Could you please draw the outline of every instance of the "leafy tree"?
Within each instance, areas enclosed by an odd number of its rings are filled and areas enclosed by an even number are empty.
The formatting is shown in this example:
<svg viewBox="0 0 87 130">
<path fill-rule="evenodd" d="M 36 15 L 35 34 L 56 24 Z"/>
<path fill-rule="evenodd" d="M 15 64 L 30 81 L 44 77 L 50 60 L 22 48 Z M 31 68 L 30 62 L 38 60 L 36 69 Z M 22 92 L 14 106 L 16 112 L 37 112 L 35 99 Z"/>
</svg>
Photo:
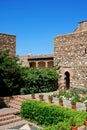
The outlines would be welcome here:
<svg viewBox="0 0 87 130">
<path fill-rule="evenodd" d="M 9 54 L 9 50 L 7 50 L 3 52 L 0 52 L 0 96 L 5 96 L 18 94 L 22 93 L 20 94 L 28 94 L 33 92 L 37 93 L 40 92 L 48 92 L 53 91 L 57 89 L 57 85 L 56 84 L 59 77 L 59 76 L 56 71 L 56 69 L 52 68 L 54 69 L 43 69 L 35 68 L 23 67 L 19 64 L 19 60 L 17 56 L 11 57 Z"/>
<path fill-rule="evenodd" d="M 7 50 L 3 52 L 0 52 L 0 96 L 5 96 L 13 94 L 17 94 L 19 90 L 20 78 L 21 75 L 20 66 L 18 63 L 18 58 L 16 57 L 11 57 L 9 54 L 9 50 Z"/>
<path fill-rule="evenodd" d="M 22 81 L 23 88 L 26 88 L 26 93 L 30 93 L 35 92 L 35 93 L 42 92 L 47 92 L 54 91 L 57 87 L 55 86 L 55 82 L 57 82 L 58 77 L 58 73 L 57 75 L 56 70 L 52 69 L 45 69 L 33 68 L 23 67 L 22 70 L 22 79 L 23 83 Z M 25 89 L 21 89 L 24 90 L 25 92 Z"/>
</svg>

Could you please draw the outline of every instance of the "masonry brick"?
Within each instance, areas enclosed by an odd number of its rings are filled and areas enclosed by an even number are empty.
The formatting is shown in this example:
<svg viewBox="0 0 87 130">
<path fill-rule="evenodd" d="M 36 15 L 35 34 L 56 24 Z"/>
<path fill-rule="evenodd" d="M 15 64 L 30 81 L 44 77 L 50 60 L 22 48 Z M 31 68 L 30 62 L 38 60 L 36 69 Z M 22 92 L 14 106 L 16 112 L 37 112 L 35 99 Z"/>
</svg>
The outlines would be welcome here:
<svg viewBox="0 0 87 130">
<path fill-rule="evenodd" d="M 66 85 L 65 82 L 64 77 L 65 79 L 65 72 L 69 72 L 70 76 L 70 86 L 82 86 L 87 87 L 87 21 L 85 21 L 80 23 L 79 22 L 79 26 L 73 33 L 59 36 L 56 36 L 54 39 L 54 63 L 56 63 L 60 58 L 61 62 L 61 77 L 60 84 L 62 85 Z"/>
<path fill-rule="evenodd" d="M 5 51 L 3 50 L 9 49 L 10 50 L 9 54 L 13 56 L 17 55 L 16 54 L 16 36 L 7 34 L 0 33 L 0 51 Z"/>
</svg>

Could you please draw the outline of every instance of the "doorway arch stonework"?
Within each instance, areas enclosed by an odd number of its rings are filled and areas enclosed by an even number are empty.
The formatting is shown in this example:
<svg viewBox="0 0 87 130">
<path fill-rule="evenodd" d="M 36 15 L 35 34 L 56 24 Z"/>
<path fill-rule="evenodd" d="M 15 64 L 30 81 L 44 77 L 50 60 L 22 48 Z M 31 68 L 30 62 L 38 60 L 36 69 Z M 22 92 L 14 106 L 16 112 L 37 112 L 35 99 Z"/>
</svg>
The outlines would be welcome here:
<svg viewBox="0 0 87 130">
<path fill-rule="evenodd" d="M 69 87 L 72 86 L 73 78 L 73 70 L 70 68 L 68 68 L 64 67 L 66 68 L 61 68 L 60 73 L 61 77 L 60 82 L 60 87 L 67 87 L 67 89 L 71 88 Z M 67 73 L 66 75 L 67 71 L 69 75 L 69 86 L 66 86 L 66 81 L 65 80 Z M 67 80 L 67 82 L 68 82 L 68 81 Z"/>
<path fill-rule="evenodd" d="M 70 87 L 70 74 L 67 70 L 64 74 L 65 76 L 64 81 L 65 79 L 65 85 L 66 89 L 69 89 Z"/>
</svg>

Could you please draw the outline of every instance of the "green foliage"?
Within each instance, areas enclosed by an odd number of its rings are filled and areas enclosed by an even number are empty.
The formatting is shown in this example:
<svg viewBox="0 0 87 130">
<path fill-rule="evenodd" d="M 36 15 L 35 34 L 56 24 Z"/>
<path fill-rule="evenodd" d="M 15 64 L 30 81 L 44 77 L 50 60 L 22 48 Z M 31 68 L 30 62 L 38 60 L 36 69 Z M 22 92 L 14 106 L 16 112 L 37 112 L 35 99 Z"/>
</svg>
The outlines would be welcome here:
<svg viewBox="0 0 87 130">
<path fill-rule="evenodd" d="M 63 121 L 65 122 L 60 122 L 56 125 L 51 125 L 47 127 L 46 127 L 42 130 L 71 130 L 71 128 L 69 122 L 67 122 Z"/>
<path fill-rule="evenodd" d="M 74 97 L 71 101 L 72 106 L 73 105 L 76 105 L 76 99 Z"/>
<path fill-rule="evenodd" d="M 73 115 L 70 119 L 70 125 L 72 126 L 76 126 L 76 119 Z"/>
<path fill-rule="evenodd" d="M 51 100 L 53 100 L 53 95 L 48 95 L 48 99 Z"/>
<path fill-rule="evenodd" d="M 61 95 L 59 98 L 59 102 L 63 102 L 63 97 Z"/>
<path fill-rule="evenodd" d="M 66 91 L 65 95 L 63 95 L 67 98 L 65 99 L 68 99 L 72 98 L 72 93 L 70 91 Z"/>
<path fill-rule="evenodd" d="M 18 63 L 19 59 L 17 57 L 13 57 L 9 56 L 9 50 L 7 50 L 3 52 L 0 52 L 0 96 L 5 96 L 14 94 L 18 94 L 19 92 L 19 86 L 21 86 L 21 76 L 20 78 L 21 74 L 20 65 Z"/>
<path fill-rule="evenodd" d="M 58 78 L 58 74 L 57 74 L 55 69 L 41 69 L 25 67 L 20 66 L 18 57 L 13 57 L 9 56 L 9 51 L 7 50 L 3 52 L 0 52 L 0 96 L 5 96 L 19 94 L 19 93 L 21 94 L 25 94 L 32 93 L 32 91 L 35 93 L 48 92 L 56 90 L 56 88 L 57 88 L 55 84 L 57 83 Z"/>
<path fill-rule="evenodd" d="M 51 125 L 49 126 L 44 128 L 43 130 L 57 130 L 57 125 Z"/>
<path fill-rule="evenodd" d="M 22 73 L 23 84 L 22 82 L 23 87 L 25 87 L 28 91 L 28 93 L 31 93 L 33 91 L 35 93 L 48 92 L 56 90 L 55 82 L 57 82 L 58 76 L 55 70 L 53 69 L 45 69 L 31 68 L 23 67 L 22 70 L 23 75 Z"/>
<path fill-rule="evenodd" d="M 87 120 L 87 111 L 84 119 Z"/>
<path fill-rule="evenodd" d="M 87 102 L 85 102 L 85 106 L 87 109 Z"/>
<path fill-rule="evenodd" d="M 26 93 L 27 95 L 27 89 L 25 88 L 21 88 L 20 90 L 20 94 L 24 94 L 23 95 Z"/>
<path fill-rule="evenodd" d="M 75 93 L 74 90 L 66 91 L 68 90 L 59 90 L 58 95 L 57 93 L 57 97 L 63 96 L 64 97 L 67 99 L 71 99 L 70 100 L 74 98 L 76 101 L 82 101 L 82 100 L 78 92 L 76 91 Z M 86 99 L 86 98 L 85 97 L 85 99 Z"/>
<path fill-rule="evenodd" d="M 82 101 L 85 102 L 87 99 L 87 95 L 84 95 L 84 97 L 82 97 Z"/>
<path fill-rule="evenodd" d="M 87 92 L 87 88 L 85 87 L 77 86 L 73 87 L 74 86 L 70 87 L 71 91 L 73 90 L 73 92 L 75 88 L 75 91 L 79 93 L 86 94 Z"/>
<path fill-rule="evenodd" d="M 36 95 L 32 92 L 31 95 L 34 96 Z"/>
<path fill-rule="evenodd" d="M 75 92 L 74 97 L 76 100 L 77 101 L 81 100 L 80 99 L 79 93 L 77 92 Z"/>
<path fill-rule="evenodd" d="M 59 90 L 58 97 L 63 96 L 67 95 L 66 94 L 66 90 Z"/>
<path fill-rule="evenodd" d="M 79 111 L 75 111 L 71 109 L 57 106 L 58 105 L 50 105 L 49 103 L 36 101 L 27 100 L 23 102 L 21 108 L 21 115 L 22 117 L 27 119 L 38 123 L 38 124 L 47 126 L 52 125 L 56 125 L 61 122 L 64 123 L 64 124 L 67 128 L 66 130 L 70 130 L 71 129 L 67 129 L 71 127 L 70 126 L 71 117 L 74 116 L 74 118 L 78 119 L 76 120 L 76 124 L 79 126 L 83 125 L 84 120 L 86 113 L 87 112 Z M 50 129 L 45 129 L 48 130 L 52 130 Z M 54 130 L 56 130 L 55 128 Z"/>
<path fill-rule="evenodd" d="M 43 98 L 44 95 L 43 94 L 39 94 L 39 98 Z"/>
<path fill-rule="evenodd" d="M 57 125 L 57 129 L 60 130 L 70 130 L 71 128 L 69 122 L 63 121 L 65 122 L 59 122 Z"/>
</svg>

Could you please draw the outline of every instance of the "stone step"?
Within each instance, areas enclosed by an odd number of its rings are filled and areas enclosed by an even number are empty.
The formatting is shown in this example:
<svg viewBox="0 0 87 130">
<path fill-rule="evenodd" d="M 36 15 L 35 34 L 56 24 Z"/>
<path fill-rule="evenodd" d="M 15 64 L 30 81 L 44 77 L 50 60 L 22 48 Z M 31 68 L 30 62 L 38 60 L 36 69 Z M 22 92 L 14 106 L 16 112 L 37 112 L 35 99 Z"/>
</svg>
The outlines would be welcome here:
<svg viewBox="0 0 87 130">
<path fill-rule="evenodd" d="M 9 115 L 8 115 L 0 117 L 0 121 L 3 121 L 15 118 L 15 115 L 11 114 Z"/>
<path fill-rule="evenodd" d="M 20 104 L 25 100 L 18 98 L 16 99 L 14 99 L 10 100 L 9 104 L 13 102 L 13 103 L 21 105 Z"/>
<path fill-rule="evenodd" d="M 21 101 L 22 101 L 26 98 L 22 95 L 18 95 L 16 96 L 12 96 L 12 99 L 17 99 Z"/>
<path fill-rule="evenodd" d="M 21 118 L 17 116 L 14 116 L 16 117 L 11 119 L 0 121 L 0 126 L 12 123 L 16 122 L 21 120 Z"/>
<path fill-rule="evenodd" d="M 9 107 L 15 108 L 19 110 L 20 110 L 21 106 L 22 105 L 18 105 L 13 103 L 9 103 Z"/>
<path fill-rule="evenodd" d="M 9 103 L 9 106 L 11 104 L 15 104 L 20 106 L 22 102 L 20 101 L 15 100 L 11 100 Z"/>
<path fill-rule="evenodd" d="M 15 127 L 23 125 L 27 123 L 28 123 L 28 122 L 24 120 L 22 120 L 15 122 L 11 123 L 1 126 L 0 125 L 0 130 L 8 130 L 9 127 L 10 129 Z"/>
<path fill-rule="evenodd" d="M 8 107 L 16 108 L 16 109 L 20 110 L 22 102 L 26 99 L 25 98 L 22 94 L 22 97 L 21 95 L 19 96 L 12 96 L 12 97 L 9 103 Z"/>
<path fill-rule="evenodd" d="M 21 112 L 18 110 L 14 112 L 12 112 L 4 113 L 0 114 L 0 118 L 6 116 L 14 114 L 17 114 Z"/>
<path fill-rule="evenodd" d="M 21 100 L 25 98 L 23 95 L 15 95 L 10 97 L 12 98 L 10 99 L 17 99 L 17 98 L 21 99 Z"/>
<path fill-rule="evenodd" d="M 19 97 L 12 99 L 20 102 L 21 102 L 25 100 L 25 98 Z"/>
<path fill-rule="evenodd" d="M 20 110 L 22 102 L 26 99 L 22 96 L 12 96 L 11 100 L 10 101 L 8 106 L 11 107 L 15 108 L 19 110 Z"/>
</svg>

